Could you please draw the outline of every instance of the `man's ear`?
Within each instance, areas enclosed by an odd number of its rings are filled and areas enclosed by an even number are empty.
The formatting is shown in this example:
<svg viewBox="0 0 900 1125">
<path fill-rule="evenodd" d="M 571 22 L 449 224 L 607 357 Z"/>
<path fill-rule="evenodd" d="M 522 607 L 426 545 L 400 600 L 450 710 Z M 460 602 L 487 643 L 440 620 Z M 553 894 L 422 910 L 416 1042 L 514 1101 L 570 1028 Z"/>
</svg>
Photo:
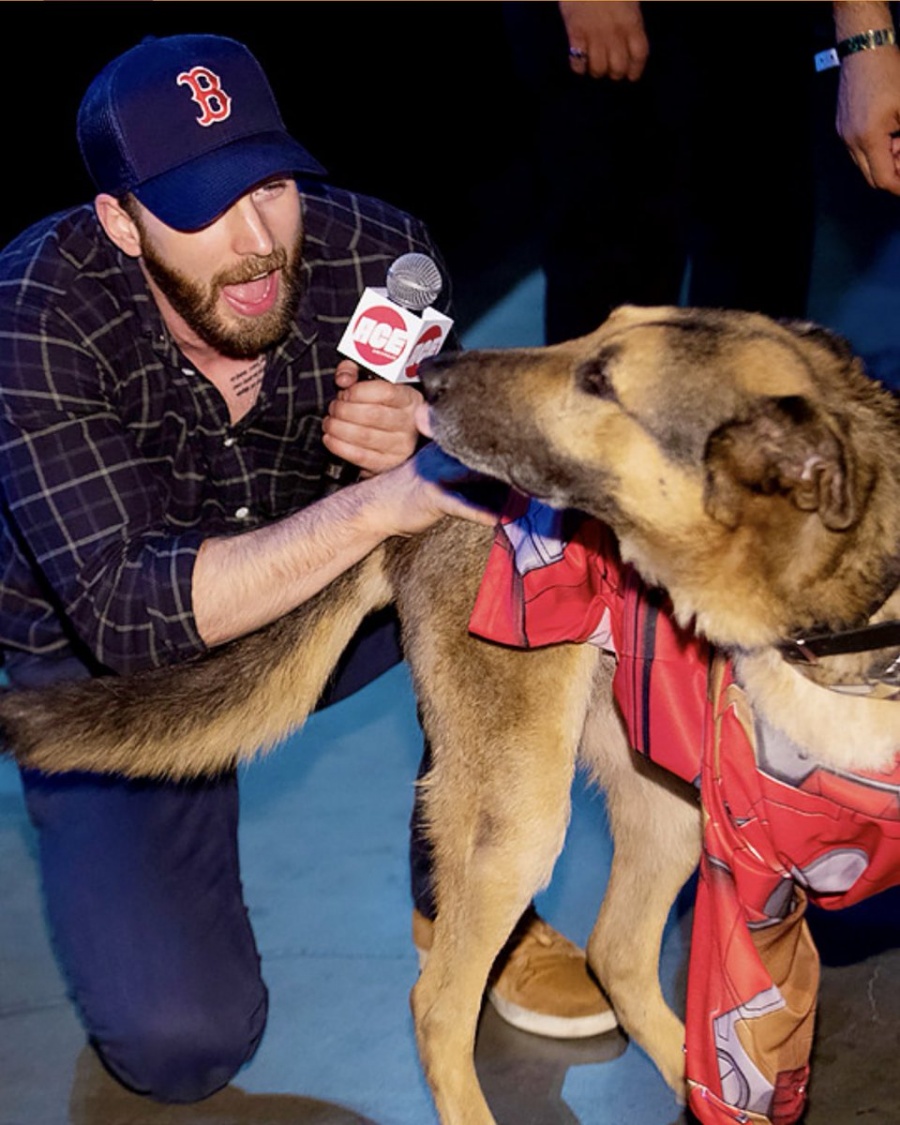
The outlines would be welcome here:
<svg viewBox="0 0 900 1125">
<path fill-rule="evenodd" d="M 129 257 L 138 258 L 142 252 L 140 233 L 134 221 L 114 196 L 102 192 L 94 199 L 94 206 L 98 219 L 105 232 L 112 242 Z"/>
</svg>

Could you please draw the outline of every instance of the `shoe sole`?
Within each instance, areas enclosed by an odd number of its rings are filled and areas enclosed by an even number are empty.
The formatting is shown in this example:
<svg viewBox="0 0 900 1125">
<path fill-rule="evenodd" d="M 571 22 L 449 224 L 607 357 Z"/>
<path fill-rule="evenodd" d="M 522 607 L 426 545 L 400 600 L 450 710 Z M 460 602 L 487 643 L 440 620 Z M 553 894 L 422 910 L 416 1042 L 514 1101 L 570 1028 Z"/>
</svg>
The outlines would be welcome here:
<svg viewBox="0 0 900 1125">
<path fill-rule="evenodd" d="M 500 1017 L 511 1026 L 526 1033 L 559 1040 L 571 1040 L 595 1037 L 613 1030 L 619 1025 L 611 1007 L 605 1011 L 582 1017 L 568 1017 L 556 1016 L 527 1009 L 507 1000 L 494 989 L 488 989 L 487 999 Z M 416 948 L 420 972 L 424 967 L 429 955 L 427 951 Z"/>
<path fill-rule="evenodd" d="M 560 1040 L 589 1038 L 604 1034 L 616 1028 L 617 1020 L 611 1008 L 588 1016 L 578 1017 L 555 1016 L 526 1009 L 507 1000 L 495 990 L 491 989 L 488 993 L 488 1000 L 503 1020 L 516 1029 L 539 1036 Z"/>
</svg>

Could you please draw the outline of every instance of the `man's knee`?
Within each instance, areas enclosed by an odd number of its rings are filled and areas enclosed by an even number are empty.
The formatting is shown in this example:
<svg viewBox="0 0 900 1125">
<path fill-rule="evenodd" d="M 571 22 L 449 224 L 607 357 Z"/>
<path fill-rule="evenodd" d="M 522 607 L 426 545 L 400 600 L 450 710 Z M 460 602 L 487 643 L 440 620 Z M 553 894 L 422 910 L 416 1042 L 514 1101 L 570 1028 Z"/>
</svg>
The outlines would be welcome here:
<svg viewBox="0 0 900 1125">
<path fill-rule="evenodd" d="M 256 1051 L 264 1029 L 267 1015 L 267 993 L 262 985 L 258 1006 L 248 1014 L 196 1010 L 178 1011 L 171 1009 L 138 1013 L 127 1025 L 111 1030 L 109 1035 L 94 1038 L 93 1045 L 110 1072 L 129 1089 L 162 1102 L 185 1103 L 199 1101 L 224 1087 Z"/>
</svg>

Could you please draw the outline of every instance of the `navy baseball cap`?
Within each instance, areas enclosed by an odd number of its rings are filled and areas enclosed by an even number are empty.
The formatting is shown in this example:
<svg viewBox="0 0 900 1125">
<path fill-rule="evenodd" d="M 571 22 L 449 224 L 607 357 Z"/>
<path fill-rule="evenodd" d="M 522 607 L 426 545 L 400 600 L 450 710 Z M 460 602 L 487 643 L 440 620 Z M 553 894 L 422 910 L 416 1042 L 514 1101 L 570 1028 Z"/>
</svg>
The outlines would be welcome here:
<svg viewBox="0 0 900 1125">
<path fill-rule="evenodd" d="M 207 226 L 248 190 L 273 175 L 290 174 L 322 176 L 326 170 L 287 133 L 264 72 L 249 50 L 238 41 L 213 35 L 178 35 L 164 38 L 148 38 L 109 63 L 92 82 L 80 105 L 77 124 L 78 141 L 85 164 L 99 191 L 119 197 L 131 192 L 149 211 L 174 229 L 189 231 Z"/>
</svg>

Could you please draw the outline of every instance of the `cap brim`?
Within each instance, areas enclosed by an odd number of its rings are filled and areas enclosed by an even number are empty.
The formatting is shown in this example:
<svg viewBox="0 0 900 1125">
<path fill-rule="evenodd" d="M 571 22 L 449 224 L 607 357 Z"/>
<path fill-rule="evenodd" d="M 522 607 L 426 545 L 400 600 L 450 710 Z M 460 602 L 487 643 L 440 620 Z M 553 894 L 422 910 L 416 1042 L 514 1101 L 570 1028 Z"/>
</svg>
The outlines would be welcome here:
<svg viewBox="0 0 900 1125">
<path fill-rule="evenodd" d="M 132 188 L 133 195 L 161 221 L 177 230 L 187 231 L 198 230 L 210 224 L 251 188 L 272 176 L 283 174 L 325 176 L 326 170 L 305 149 L 286 134 L 272 133 L 240 139 Z"/>
</svg>

